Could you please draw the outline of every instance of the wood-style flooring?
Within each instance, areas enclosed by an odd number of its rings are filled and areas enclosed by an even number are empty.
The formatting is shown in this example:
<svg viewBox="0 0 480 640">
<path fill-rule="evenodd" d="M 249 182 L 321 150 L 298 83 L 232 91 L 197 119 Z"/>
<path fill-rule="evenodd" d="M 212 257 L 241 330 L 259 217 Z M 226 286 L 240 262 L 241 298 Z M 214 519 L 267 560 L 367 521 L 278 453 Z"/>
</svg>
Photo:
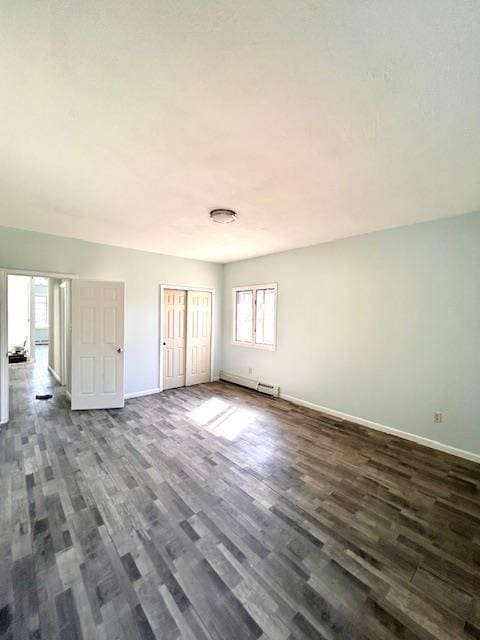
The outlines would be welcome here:
<svg viewBox="0 0 480 640">
<path fill-rule="evenodd" d="M 63 390 L 31 365 L 12 366 L 12 421 L 0 431 L 0 639 L 238 640 L 364 639 L 447 640 L 480 638 L 480 466 L 225 383 L 206 384 L 128 401 L 125 410 L 70 412 Z M 54 398 L 48 401 L 34 401 L 35 392 L 52 390 Z"/>
</svg>

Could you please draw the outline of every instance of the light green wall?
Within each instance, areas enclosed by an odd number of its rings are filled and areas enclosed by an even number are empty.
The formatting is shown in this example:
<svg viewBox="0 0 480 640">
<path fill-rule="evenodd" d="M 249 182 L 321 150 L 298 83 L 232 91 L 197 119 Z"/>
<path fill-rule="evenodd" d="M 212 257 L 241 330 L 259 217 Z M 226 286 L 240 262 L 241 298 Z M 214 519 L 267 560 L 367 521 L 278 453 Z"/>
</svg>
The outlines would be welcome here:
<svg viewBox="0 0 480 640">
<path fill-rule="evenodd" d="M 217 287 L 215 374 L 220 368 L 247 376 L 251 366 L 254 377 L 279 384 L 284 394 L 480 454 L 480 214 L 473 214 L 390 230 L 226 265 L 212 264 L 0 227 L 0 267 L 74 273 L 84 278 L 122 280 L 126 282 L 126 393 L 158 387 L 159 289 L 160 283 Z M 278 282 L 278 350 L 274 352 L 231 346 L 231 286 L 263 282 Z M 444 412 L 444 422 L 437 426 L 431 421 L 434 409 Z M 222 297 L 224 302 L 223 358 L 221 352 Z"/>
<path fill-rule="evenodd" d="M 75 274 L 83 278 L 125 282 L 126 301 L 125 310 L 125 392 L 129 393 L 157 388 L 159 383 L 159 294 L 160 284 L 173 284 L 212 287 L 216 288 L 216 320 L 214 330 L 216 344 L 214 374 L 218 373 L 221 356 L 221 342 L 220 338 L 222 314 L 221 298 L 222 282 L 222 265 L 115 247 L 4 227 L 0 227 L 0 267 L 68 273 Z"/>
<path fill-rule="evenodd" d="M 280 385 L 281 392 L 325 407 L 431 439 L 471 452 L 480 453 L 480 213 L 394 229 L 226 265 L 224 273 L 224 331 L 223 370 L 251 377 L 247 369 L 253 367 L 253 378 Z M 278 348 L 275 353 L 231 345 L 231 287 L 264 282 L 278 282 Z M 444 413 L 443 424 L 432 423 L 432 413 L 435 409 Z"/>
</svg>

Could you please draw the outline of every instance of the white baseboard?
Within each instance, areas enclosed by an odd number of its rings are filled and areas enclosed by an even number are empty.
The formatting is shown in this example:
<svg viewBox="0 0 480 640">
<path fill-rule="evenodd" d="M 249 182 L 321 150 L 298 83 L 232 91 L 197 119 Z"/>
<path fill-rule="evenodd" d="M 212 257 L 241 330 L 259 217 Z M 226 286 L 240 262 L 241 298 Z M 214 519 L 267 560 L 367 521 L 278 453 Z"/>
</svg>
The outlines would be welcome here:
<svg viewBox="0 0 480 640">
<path fill-rule="evenodd" d="M 126 399 L 131 399 L 133 398 L 146 396 L 156 394 L 160 392 L 160 388 L 154 388 L 152 389 L 144 390 L 125 394 L 124 397 Z"/>
<path fill-rule="evenodd" d="M 53 376 L 60 385 L 62 385 L 61 379 L 60 378 L 56 371 L 49 365 L 48 366 L 48 370 Z"/>
<path fill-rule="evenodd" d="M 152 388 L 154 389 L 149 389 L 125 394 L 124 397 L 126 400 L 155 394 L 159 393 L 163 390 L 159 388 Z M 219 376 L 215 376 L 211 381 L 215 382 L 219 381 Z"/>
<path fill-rule="evenodd" d="M 225 371 L 221 369 L 219 378 L 222 380 L 228 382 L 247 388 L 254 390 L 258 390 L 258 380 L 256 380 L 242 376 L 238 374 Z"/>
<path fill-rule="evenodd" d="M 480 463 L 480 455 L 475 453 L 471 452 L 438 442 L 425 437 L 407 432 L 365 419 L 354 416 L 335 410 L 285 394 L 280 393 L 280 398 L 301 406 L 305 407 L 354 423 L 379 431 L 402 438 L 439 451 L 478 463 Z"/>
</svg>

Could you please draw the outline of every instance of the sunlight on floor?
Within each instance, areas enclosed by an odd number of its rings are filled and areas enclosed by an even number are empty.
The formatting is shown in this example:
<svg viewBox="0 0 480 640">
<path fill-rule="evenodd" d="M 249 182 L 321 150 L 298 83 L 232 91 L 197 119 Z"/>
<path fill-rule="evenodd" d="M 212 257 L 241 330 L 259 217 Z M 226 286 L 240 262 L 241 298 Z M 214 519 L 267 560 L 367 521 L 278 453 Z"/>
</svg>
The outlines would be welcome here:
<svg viewBox="0 0 480 640">
<path fill-rule="evenodd" d="M 191 411 L 188 415 L 194 422 L 200 426 L 204 426 L 210 433 L 227 439 L 233 441 L 247 428 L 253 424 L 257 415 L 255 411 L 248 409 L 236 407 L 218 398 L 214 397 L 205 402 L 197 408 Z"/>
<path fill-rule="evenodd" d="M 202 426 L 206 425 L 228 409 L 231 405 L 228 403 L 215 397 L 214 397 L 204 402 L 198 407 L 187 414 L 193 421 Z"/>
</svg>

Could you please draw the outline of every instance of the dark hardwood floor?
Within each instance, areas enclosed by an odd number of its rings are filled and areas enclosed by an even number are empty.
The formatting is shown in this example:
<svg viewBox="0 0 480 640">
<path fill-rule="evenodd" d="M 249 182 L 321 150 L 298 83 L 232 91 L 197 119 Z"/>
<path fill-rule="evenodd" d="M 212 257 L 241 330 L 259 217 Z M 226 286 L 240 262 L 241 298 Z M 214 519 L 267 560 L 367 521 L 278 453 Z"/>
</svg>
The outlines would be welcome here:
<svg viewBox="0 0 480 640">
<path fill-rule="evenodd" d="M 480 638 L 480 466 L 224 383 L 201 385 L 128 401 L 125 410 L 70 412 L 62 389 L 45 373 L 20 364 L 12 369 L 12 420 L 0 433 L 0 639 L 141 639 L 232 640 L 255 639 L 442 639 Z M 53 400 L 34 401 L 35 391 L 52 389 Z"/>
</svg>

